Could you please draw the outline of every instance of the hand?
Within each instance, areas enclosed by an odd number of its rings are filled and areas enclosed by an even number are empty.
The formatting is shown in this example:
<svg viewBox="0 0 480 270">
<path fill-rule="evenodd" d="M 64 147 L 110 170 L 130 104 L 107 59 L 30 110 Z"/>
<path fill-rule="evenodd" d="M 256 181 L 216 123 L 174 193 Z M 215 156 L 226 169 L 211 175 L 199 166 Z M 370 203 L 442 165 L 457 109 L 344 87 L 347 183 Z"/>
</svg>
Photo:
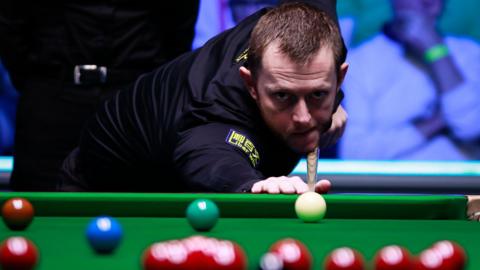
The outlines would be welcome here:
<svg viewBox="0 0 480 270">
<path fill-rule="evenodd" d="M 300 177 L 296 176 L 291 177 L 285 176 L 281 176 L 279 177 L 270 177 L 264 180 L 257 182 L 252 186 L 251 191 L 253 193 L 258 193 L 281 194 L 300 194 L 304 193 L 308 191 L 308 186 Z M 331 181 L 323 179 L 316 183 L 315 187 L 315 191 L 319 193 L 324 194 L 330 190 L 331 186 Z"/>
<path fill-rule="evenodd" d="M 333 145 L 340 139 L 344 132 L 347 123 L 348 115 L 341 105 L 340 105 L 335 112 L 332 117 L 332 122 L 329 129 L 321 135 L 319 143 L 319 148 L 325 148 Z"/>
<path fill-rule="evenodd" d="M 480 221 L 480 196 L 478 195 L 467 195 L 468 200 L 467 207 L 467 216 L 469 220 L 476 221 Z"/>
<path fill-rule="evenodd" d="M 417 129 L 423 134 L 425 138 L 431 138 L 440 133 L 444 131 L 448 127 L 440 111 L 438 109 L 433 115 L 427 118 L 420 119 L 415 121 L 414 124 Z"/>
<path fill-rule="evenodd" d="M 397 14 L 393 22 L 387 25 L 387 34 L 392 38 L 400 43 L 408 51 L 412 53 L 412 55 L 417 57 L 421 60 L 423 60 L 423 56 L 425 51 L 433 46 L 442 42 L 442 38 L 435 25 L 435 20 L 433 20 L 426 14 L 416 10 L 412 11 L 404 11 Z"/>
</svg>

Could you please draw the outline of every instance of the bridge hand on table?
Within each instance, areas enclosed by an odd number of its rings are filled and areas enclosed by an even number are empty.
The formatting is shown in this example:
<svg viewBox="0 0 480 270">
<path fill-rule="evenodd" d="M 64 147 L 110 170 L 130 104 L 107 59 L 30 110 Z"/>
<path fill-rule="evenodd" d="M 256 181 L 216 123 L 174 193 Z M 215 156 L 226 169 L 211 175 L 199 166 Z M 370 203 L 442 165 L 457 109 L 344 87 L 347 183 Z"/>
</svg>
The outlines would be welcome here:
<svg viewBox="0 0 480 270">
<path fill-rule="evenodd" d="M 278 177 L 270 177 L 264 180 L 257 182 L 252 186 L 251 191 L 253 193 L 259 193 L 282 194 L 301 194 L 309 191 L 308 186 L 300 177 L 296 176 L 289 177 L 287 176 L 282 176 Z M 322 194 L 328 193 L 331 187 L 331 181 L 324 179 L 322 179 L 315 184 L 315 191 Z"/>
</svg>

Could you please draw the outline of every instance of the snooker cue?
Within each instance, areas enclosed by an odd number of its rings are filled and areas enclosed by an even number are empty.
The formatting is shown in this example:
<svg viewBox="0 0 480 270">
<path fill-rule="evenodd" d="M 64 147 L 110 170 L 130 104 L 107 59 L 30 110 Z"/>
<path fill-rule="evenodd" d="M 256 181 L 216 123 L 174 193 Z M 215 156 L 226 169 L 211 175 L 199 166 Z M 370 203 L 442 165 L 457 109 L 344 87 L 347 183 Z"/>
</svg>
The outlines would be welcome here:
<svg viewBox="0 0 480 270">
<path fill-rule="evenodd" d="M 310 191 L 314 192 L 315 190 L 315 186 L 317 175 L 318 155 L 318 147 L 315 147 L 315 149 L 307 155 L 307 183 L 309 190 Z"/>
</svg>

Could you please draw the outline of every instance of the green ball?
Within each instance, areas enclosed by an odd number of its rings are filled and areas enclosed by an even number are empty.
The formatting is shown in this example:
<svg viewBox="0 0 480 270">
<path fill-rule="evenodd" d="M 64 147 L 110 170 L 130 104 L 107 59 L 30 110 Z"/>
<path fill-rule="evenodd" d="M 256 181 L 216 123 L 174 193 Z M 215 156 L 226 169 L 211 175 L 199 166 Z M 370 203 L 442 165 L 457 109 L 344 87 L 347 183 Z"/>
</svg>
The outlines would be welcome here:
<svg viewBox="0 0 480 270">
<path fill-rule="evenodd" d="M 212 229 L 218 221 L 219 215 L 219 210 L 216 204 L 212 201 L 208 199 L 197 199 L 192 202 L 188 205 L 186 212 L 187 219 L 190 224 L 195 230 L 200 231 L 208 231 Z"/>
</svg>

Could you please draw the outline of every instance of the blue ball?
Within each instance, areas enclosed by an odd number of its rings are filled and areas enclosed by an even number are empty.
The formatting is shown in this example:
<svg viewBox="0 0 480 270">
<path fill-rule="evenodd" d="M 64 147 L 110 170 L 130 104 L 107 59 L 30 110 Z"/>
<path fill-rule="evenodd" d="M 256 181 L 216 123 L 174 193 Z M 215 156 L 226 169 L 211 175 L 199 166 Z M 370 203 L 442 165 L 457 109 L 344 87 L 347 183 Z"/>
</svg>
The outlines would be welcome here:
<svg viewBox="0 0 480 270">
<path fill-rule="evenodd" d="M 86 232 L 86 236 L 89 243 L 94 250 L 100 253 L 109 253 L 113 251 L 119 244 L 121 240 L 123 235 L 123 231 L 121 226 L 114 218 L 107 216 L 99 216 L 99 217 L 92 219 L 87 228 Z"/>
</svg>

